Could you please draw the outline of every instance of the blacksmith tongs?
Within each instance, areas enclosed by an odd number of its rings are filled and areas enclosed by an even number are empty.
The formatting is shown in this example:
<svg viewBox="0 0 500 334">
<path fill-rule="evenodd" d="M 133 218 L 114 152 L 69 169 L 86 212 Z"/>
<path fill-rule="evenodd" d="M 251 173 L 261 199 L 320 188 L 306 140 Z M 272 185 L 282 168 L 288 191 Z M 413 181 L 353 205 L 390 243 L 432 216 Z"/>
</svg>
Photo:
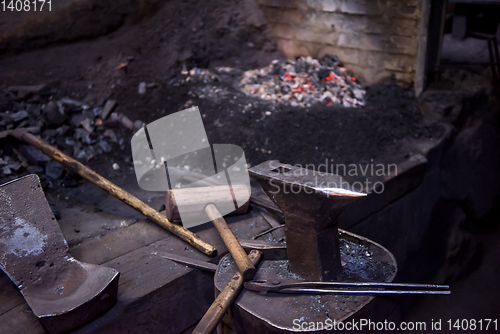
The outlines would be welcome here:
<svg viewBox="0 0 500 334">
<path fill-rule="evenodd" d="M 261 292 L 292 293 L 309 293 L 316 294 L 320 293 L 337 294 L 429 294 L 450 294 L 449 285 L 414 284 L 408 283 L 392 283 L 370 282 L 314 282 L 283 280 L 251 280 L 244 283 L 245 289 Z"/>
</svg>

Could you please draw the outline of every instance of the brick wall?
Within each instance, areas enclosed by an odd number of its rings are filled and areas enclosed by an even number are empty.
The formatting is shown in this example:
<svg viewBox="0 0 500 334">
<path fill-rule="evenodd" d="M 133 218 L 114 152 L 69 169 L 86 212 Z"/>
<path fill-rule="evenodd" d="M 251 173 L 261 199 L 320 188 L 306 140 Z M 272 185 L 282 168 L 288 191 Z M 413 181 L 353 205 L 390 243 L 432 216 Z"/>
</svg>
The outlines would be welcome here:
<svg viewBox="0 0 500 334">
<path fill-rule="evenodd" d="M 404 83 L 412 83 L 414 79 L 416 63 L 421 13 L 421 1 L 417 0 L 257 0 L 266 18 L 271 32 L 277 42 L 279 48 L 288 58 L 303 55 L 318 57 L 328 54 L 337 55 L 349 70 L 365 84 L 371 84 L 387 80 L 392 80 Z"/>
</svg>

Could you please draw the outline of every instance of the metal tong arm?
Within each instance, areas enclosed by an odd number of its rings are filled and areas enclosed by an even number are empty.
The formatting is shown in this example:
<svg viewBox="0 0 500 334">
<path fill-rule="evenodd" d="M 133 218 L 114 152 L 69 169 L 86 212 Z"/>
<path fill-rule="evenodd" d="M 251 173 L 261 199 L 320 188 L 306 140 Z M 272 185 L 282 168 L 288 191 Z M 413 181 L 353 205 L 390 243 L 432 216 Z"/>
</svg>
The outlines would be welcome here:
<svg viewBox="0 0 500 334">
<path fill-rule="evenodd" d="M 449 285 L 418 284 L 410 283 L 396 283 L 374 282 L 315 282 L 293 281 L 280 281 L 258 280 L 253 280 L 245 283 L 245 288 L 256 291 L 270 291 L 288 293 L 298 293 L 302 292 L 309 293 L 323 293 L 356 294 L 449 294 Z M 380 290 L 376 288 L 383 288 L 388 290 Z M 348 289 L 349 288 L 358 288 L 358 290 Z M 368 290 L 374 288 L 377 290 Z"/>
</svg>

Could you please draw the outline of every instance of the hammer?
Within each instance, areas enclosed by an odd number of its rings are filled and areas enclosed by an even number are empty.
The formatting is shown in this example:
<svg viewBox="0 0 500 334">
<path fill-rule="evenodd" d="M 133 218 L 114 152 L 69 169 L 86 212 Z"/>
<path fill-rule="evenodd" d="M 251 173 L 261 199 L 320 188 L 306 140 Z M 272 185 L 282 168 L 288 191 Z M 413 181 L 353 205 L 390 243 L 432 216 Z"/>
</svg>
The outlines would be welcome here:
<svg viewBox="0 0 500 334">
<path fill-rule="evenodd" d="M 187 218 L 187 215 L 206 215 L 214 225 L 237 265 L 240 272 L 244 280 L 249 280 L 253 278 L 256 272 L 255 267 L 247 256 L 247 254 L 230 229 L 218 209 L 216 205 L 223 205 L 228 202 L 228 187 L 232 198 L 249 198 L 248 190 L 246 186 L 242 185 L 233 185 L 231 186 L 216 186 L 185 188 L 177 189 L 168 191 L 166 197 L 166 210 L 167 217 L 178 211 L 180 206 L 182 206 L 182 218 Z"/>
<path fill-rule="evenodd" d="M 60 163 L 71 171 L 79 175 L 110 194 L 143 214 L 153 222 L 166 229 L 205 254 L 210 256 L 214 256 L 218 253 L 214 247 L 204 241 L 194 233 L 183 227 L 172 223 L 163 215 L 134 196 L 111 182 L 76 160 L 68 156 L 59 150 L 53 147 L 28 131 L 40 130 L 37 128 L 20 129 L 10 130 L 0 132 L 0 139 L 8 136 L 12 136 L 32 146 Z"/>
</svg>

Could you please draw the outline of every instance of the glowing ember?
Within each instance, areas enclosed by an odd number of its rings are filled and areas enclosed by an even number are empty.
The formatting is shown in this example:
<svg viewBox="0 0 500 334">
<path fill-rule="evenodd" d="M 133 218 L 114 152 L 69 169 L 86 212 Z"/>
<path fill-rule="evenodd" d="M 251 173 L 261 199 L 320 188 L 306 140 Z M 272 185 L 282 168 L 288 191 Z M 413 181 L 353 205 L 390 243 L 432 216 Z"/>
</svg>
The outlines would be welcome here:
<svg viewBox="0 0 500 334">
<path fill-rule="evenodd" d="M 365 92 L 354 77 L 349 76 L 337 57 L 327 55 L 319 60 L 308 57 L 299 57 L 294 60 L 275 60 L 269 65 L 261 69 L 251 70 L 245 72 L 240 83 L 242 91 L 249 95 L 253 95 L 267 101 L 286 103 L 295 106 L 309 106 L 315 103 L 323 103 L 327 105 L 340 104 L 346 107 L 352 107 L 363 106 Z"/>
</svg>

